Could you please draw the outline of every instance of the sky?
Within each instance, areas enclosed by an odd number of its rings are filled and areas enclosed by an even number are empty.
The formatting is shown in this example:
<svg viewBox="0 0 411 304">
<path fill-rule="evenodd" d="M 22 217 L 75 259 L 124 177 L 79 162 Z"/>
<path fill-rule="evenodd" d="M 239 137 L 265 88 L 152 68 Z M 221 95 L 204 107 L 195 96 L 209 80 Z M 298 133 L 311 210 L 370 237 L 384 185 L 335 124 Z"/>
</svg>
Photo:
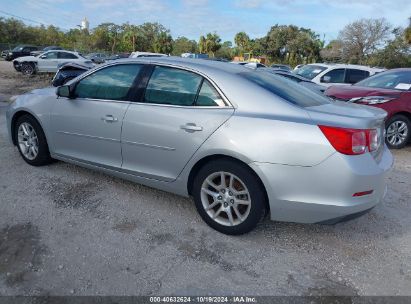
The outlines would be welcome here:
<svg viewBox="0 0 411 304">
<path fill-rule="evenodd" d="M 88 19 L 92 28 L 103 22 L 125 23 L 140 24 L 146 22 L 158 22 L 170 29 L 174 38 L 182 36 L 197 40 L 200 35 L 210 32 L 217 32 L 223 40 L 233 41 L 236 33 L 242 31 L 247 32 L 251 38 L 257 38 L 266 35 L 272 25 L 279 24 L 286 25 L 293 24 L 300 27 L 311 28 L 327 41 L 337 38 L 339 31 L 350 22 L 363 18 L 386 18 L 388 22 L 394 26 L 408 26 L 411 15 L 411 0 L 237 0 L 42 0 L 38 1 L 28 0 L 0 0 L 0 16 L 11 17 L 5 13 L 10 13 L 23 18 L 25 23 L 33 25 L 40 23 L 47 25 L 51 24 L 59 27 L 64 30 L 76 27 L 84 17 Z"/>
</svg>

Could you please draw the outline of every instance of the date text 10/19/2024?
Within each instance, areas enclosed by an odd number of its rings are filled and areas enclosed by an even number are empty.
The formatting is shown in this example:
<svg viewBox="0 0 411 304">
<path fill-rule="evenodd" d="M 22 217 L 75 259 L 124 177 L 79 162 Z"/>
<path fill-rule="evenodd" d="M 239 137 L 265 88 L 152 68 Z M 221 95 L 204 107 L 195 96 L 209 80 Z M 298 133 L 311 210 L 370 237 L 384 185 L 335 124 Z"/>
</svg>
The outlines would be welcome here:
<svg viewBox="0 0 411 304">
<path fill-rule="evenodd" d="M 205 297 L 198 296 L 194 297 L 176 296 L 172 296 L 168 297 L 150 297 L 150 303 L 257 303 L 256 297 L 238 296 L 227 297 L 223 296 L 203 296 Z"/>
</svg>

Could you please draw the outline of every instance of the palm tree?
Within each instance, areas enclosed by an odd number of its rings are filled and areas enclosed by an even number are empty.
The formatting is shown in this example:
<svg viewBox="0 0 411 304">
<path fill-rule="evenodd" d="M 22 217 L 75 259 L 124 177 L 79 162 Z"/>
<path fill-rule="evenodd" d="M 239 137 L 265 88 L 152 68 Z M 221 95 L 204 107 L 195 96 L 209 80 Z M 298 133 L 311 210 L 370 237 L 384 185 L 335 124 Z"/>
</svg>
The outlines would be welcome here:
<svg viewBox="0 0 411 304">
<path fill-rule="evenodd" d="M 248 35 L 244 32 L 240 32 L 236 34 L 234 39 L 236 44 L 240 49 L 241 51 L 241 56 L 248 48 L 250 43 L 250 39 Z"/>
</svg>

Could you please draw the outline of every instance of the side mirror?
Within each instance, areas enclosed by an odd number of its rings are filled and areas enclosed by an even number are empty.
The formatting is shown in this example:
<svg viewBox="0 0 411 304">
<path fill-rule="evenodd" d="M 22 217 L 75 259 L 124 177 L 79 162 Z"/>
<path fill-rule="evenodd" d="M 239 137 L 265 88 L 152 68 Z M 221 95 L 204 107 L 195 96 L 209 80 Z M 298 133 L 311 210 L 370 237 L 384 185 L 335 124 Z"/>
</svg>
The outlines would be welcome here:
<svg viewBox="0 0 411 304">
<path fill-rule="evenodd" d="M 321 82 L 328 83 L 330 83 L 331 79 L 331 77 L 329 76 L 323 76 L 321 80 Z"/>
<path fill-rule="evenodd" d="M 56 90 L 56 94 L 58 97 L 73 98 L 73 95 L 70 86 L 66 85 L 65 85 L 58 87 Z"/>
</svg>

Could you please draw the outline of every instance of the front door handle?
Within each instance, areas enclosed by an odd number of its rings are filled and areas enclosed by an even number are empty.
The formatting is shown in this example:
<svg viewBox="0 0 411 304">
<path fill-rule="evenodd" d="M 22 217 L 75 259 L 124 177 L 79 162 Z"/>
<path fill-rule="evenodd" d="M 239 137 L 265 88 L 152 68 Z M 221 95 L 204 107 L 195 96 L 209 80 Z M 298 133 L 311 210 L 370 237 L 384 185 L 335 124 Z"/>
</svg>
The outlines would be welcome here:
<svg viewBox="0 0 411 304">
<path fill-rule="evenodd" d="M 199 126 L 195 125 L 197 124 L 192 123 L 188 123 L 186 124 L 181 126 L 181 129 L 185 130 L 187 132 L 191 133 L 201 131 L 203 130 L 203 127 Z"/>
<path fill-rule="evenodd" d="M 119 120 L 112 115 L 107 115 L 101 118 L 101 119 L 106 122 L 109 123 L 117 122 Z"/>
</svg>

